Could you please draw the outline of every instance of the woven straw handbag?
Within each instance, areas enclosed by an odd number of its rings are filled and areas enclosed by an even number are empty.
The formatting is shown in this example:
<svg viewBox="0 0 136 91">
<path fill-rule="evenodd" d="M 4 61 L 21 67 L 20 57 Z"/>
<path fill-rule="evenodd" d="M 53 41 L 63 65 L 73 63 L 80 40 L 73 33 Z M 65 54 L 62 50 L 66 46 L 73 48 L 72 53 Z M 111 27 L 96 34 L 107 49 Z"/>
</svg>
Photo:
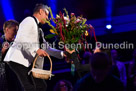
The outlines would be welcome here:
<svg viewBox="0 0 136 91">
<path fill-rule="evenodd" d="M 47 80 L 50 78 L 51 78 L 52 74 L 52 61 L 49 55 L 47 56 L 50 62 L 50 70 L 46 70 L 35 68 L 35 64 L 37 60 L 38 62 L 37 58 L 40 56 L 37 55 L 34 60 L 31 72 L 32 72 L 33 77 Z"/>
</svg>

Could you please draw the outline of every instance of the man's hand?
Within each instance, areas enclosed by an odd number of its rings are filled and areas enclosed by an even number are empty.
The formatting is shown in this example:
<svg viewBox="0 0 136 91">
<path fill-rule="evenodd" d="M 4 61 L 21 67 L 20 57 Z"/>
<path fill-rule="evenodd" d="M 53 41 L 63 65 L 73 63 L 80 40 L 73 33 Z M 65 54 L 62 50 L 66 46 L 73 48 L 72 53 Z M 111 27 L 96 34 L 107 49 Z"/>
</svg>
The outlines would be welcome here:
<svg viewBox="0 0 136 91">
<path fill-rule="evenodd" d="M 40 49 L 38 49 L 37 52 L 38 55 L 42 57 L 47 56 L 48 56 L 48 52 L 47 54 L 44 50 Z"/>
<path fill-rule="evenodd" d="M 4 55 L 9 47 L 10 47 L 10 44 L 7 42 L 3 42 L 1 51 L 2 53 L 2 55 Z"/>
<path fill-rule="evenodd" d="M 100 48 L 96 48 L 95 50 L 94 48 L 94 53 L 96 53 L 101 52 Z"/>
<path fill-rule="evenodd" d="M 71 54 L 76 51 L 74 50 L 76 49 L 72 50 L 72 51 L 66 48 L 66 51 L 70 54 Z"/>
<path fill-rule="evenodd" d="M 1 53 L 2 51 L 2 55 L 4 55 L 6 53 L 7 49 L 6 48 L 2 48 Z"/>
<path fill-rule="evenodd" d="M 74 50 L 76 49 L 72 50 L 72 51 L 66 48 L 66 50 L 63 55 L 65 56 L 63 57 L 67 57 L 71 55 L 69 54 L 71 54 L 76 51 Z"/>
</svg>

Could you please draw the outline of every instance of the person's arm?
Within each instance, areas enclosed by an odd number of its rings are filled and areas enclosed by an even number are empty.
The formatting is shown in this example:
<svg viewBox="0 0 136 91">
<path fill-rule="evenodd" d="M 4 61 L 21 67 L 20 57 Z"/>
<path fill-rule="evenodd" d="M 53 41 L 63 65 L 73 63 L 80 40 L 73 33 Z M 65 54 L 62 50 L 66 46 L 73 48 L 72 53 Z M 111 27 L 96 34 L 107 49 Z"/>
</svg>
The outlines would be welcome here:
<svg viewBox="0 0 136 91">
<path fill-rule="evenodd" d="M 46 51 L 49 55 L 55 57 L 59 59 L 62 59 L 65 55 L 63 51 L 53 48 L 50 47 L 48 43 L 48 41 L 47 43 L 45 39 L 44 38 L 44 34 L 42 30 L 40 30 L 42 34 L 43 40 L 42 49 Z"/>
<path fill-rule="evenodd" d="M 132 77 L 132 73 L 133 65 L 134 65 L 133 61 L 131 61 L 128 68 L 128 77 L 131 78 Z"/>
<path fill-rule="evenodd" d="M 124 68 L 123 66 L 123 74 L 124 84 L 126 87 L 127 83 L 127 79 L 126 68 L 124 64 L 123 63 Z"/>
<path fill-rule="evenodd" d="M 2 45 L 2 41 L 0 37 L 0 61 L 2 61 L 2 51 L 1 53 Z"/>
<path fill-rule="evenodd" d="M 55 57 L 59 59 L 61 59 L 65 56 L 64 55 L 63 51 L 52 48 L 48 46 L 48 48 L 44 50 L 49 54 L 49 55 Z"/>
<path fill-rule="evenodd" d="M 2 39 L 0 37 L 0 51 L 1 53 L 2 45 Z"/>
<path fill-rule="evenodd" d="M 120 64 L 121 68 L 120 70 L 121 70 L 120 74 L 120 78 L 124 85 L 125 87 L 127 84 L 127 79 L 126 72 L 126 68 L 124 64 L 124 63 L 121 62 L 121 66 Z"/>
</svg>

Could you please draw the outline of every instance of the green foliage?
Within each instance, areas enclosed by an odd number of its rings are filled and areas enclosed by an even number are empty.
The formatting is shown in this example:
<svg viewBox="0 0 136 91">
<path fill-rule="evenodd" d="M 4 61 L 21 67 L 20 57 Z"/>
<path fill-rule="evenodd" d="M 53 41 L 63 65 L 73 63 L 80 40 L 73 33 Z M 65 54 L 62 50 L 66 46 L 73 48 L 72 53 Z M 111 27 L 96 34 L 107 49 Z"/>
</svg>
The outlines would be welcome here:
<svg viewBox="0 0 136 91">
<path fill-rule="evenodd" d="M 54 37 L 55 36 L 57 35 L 55 34 L 49 34 L 44 37 L 47 39 L 49 39 Z"/>
</svg>

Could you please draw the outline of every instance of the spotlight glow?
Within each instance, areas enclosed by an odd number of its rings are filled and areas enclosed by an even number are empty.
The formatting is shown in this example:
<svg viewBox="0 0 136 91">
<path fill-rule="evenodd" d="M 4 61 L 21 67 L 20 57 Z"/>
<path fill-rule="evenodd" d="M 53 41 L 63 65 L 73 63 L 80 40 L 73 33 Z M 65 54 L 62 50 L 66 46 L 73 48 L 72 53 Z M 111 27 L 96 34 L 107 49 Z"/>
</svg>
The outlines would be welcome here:
<svg viewBox="0 0 136 91">
<path fill-rule="evenodd" d="M 14 19 L 14 17 L 11 5 L 10 6 L 10 1 L 8 0 L 1 0 L 1 4 L 3 11 L 3 12 L 5 16 L 6 20 L 13 19 Z"/>
<path fill-rule="evenodd" d="M 112 27 L 112 25 L 106 25 L 106 27 L 107 29 L 111 29 Z"/>
</svg>

